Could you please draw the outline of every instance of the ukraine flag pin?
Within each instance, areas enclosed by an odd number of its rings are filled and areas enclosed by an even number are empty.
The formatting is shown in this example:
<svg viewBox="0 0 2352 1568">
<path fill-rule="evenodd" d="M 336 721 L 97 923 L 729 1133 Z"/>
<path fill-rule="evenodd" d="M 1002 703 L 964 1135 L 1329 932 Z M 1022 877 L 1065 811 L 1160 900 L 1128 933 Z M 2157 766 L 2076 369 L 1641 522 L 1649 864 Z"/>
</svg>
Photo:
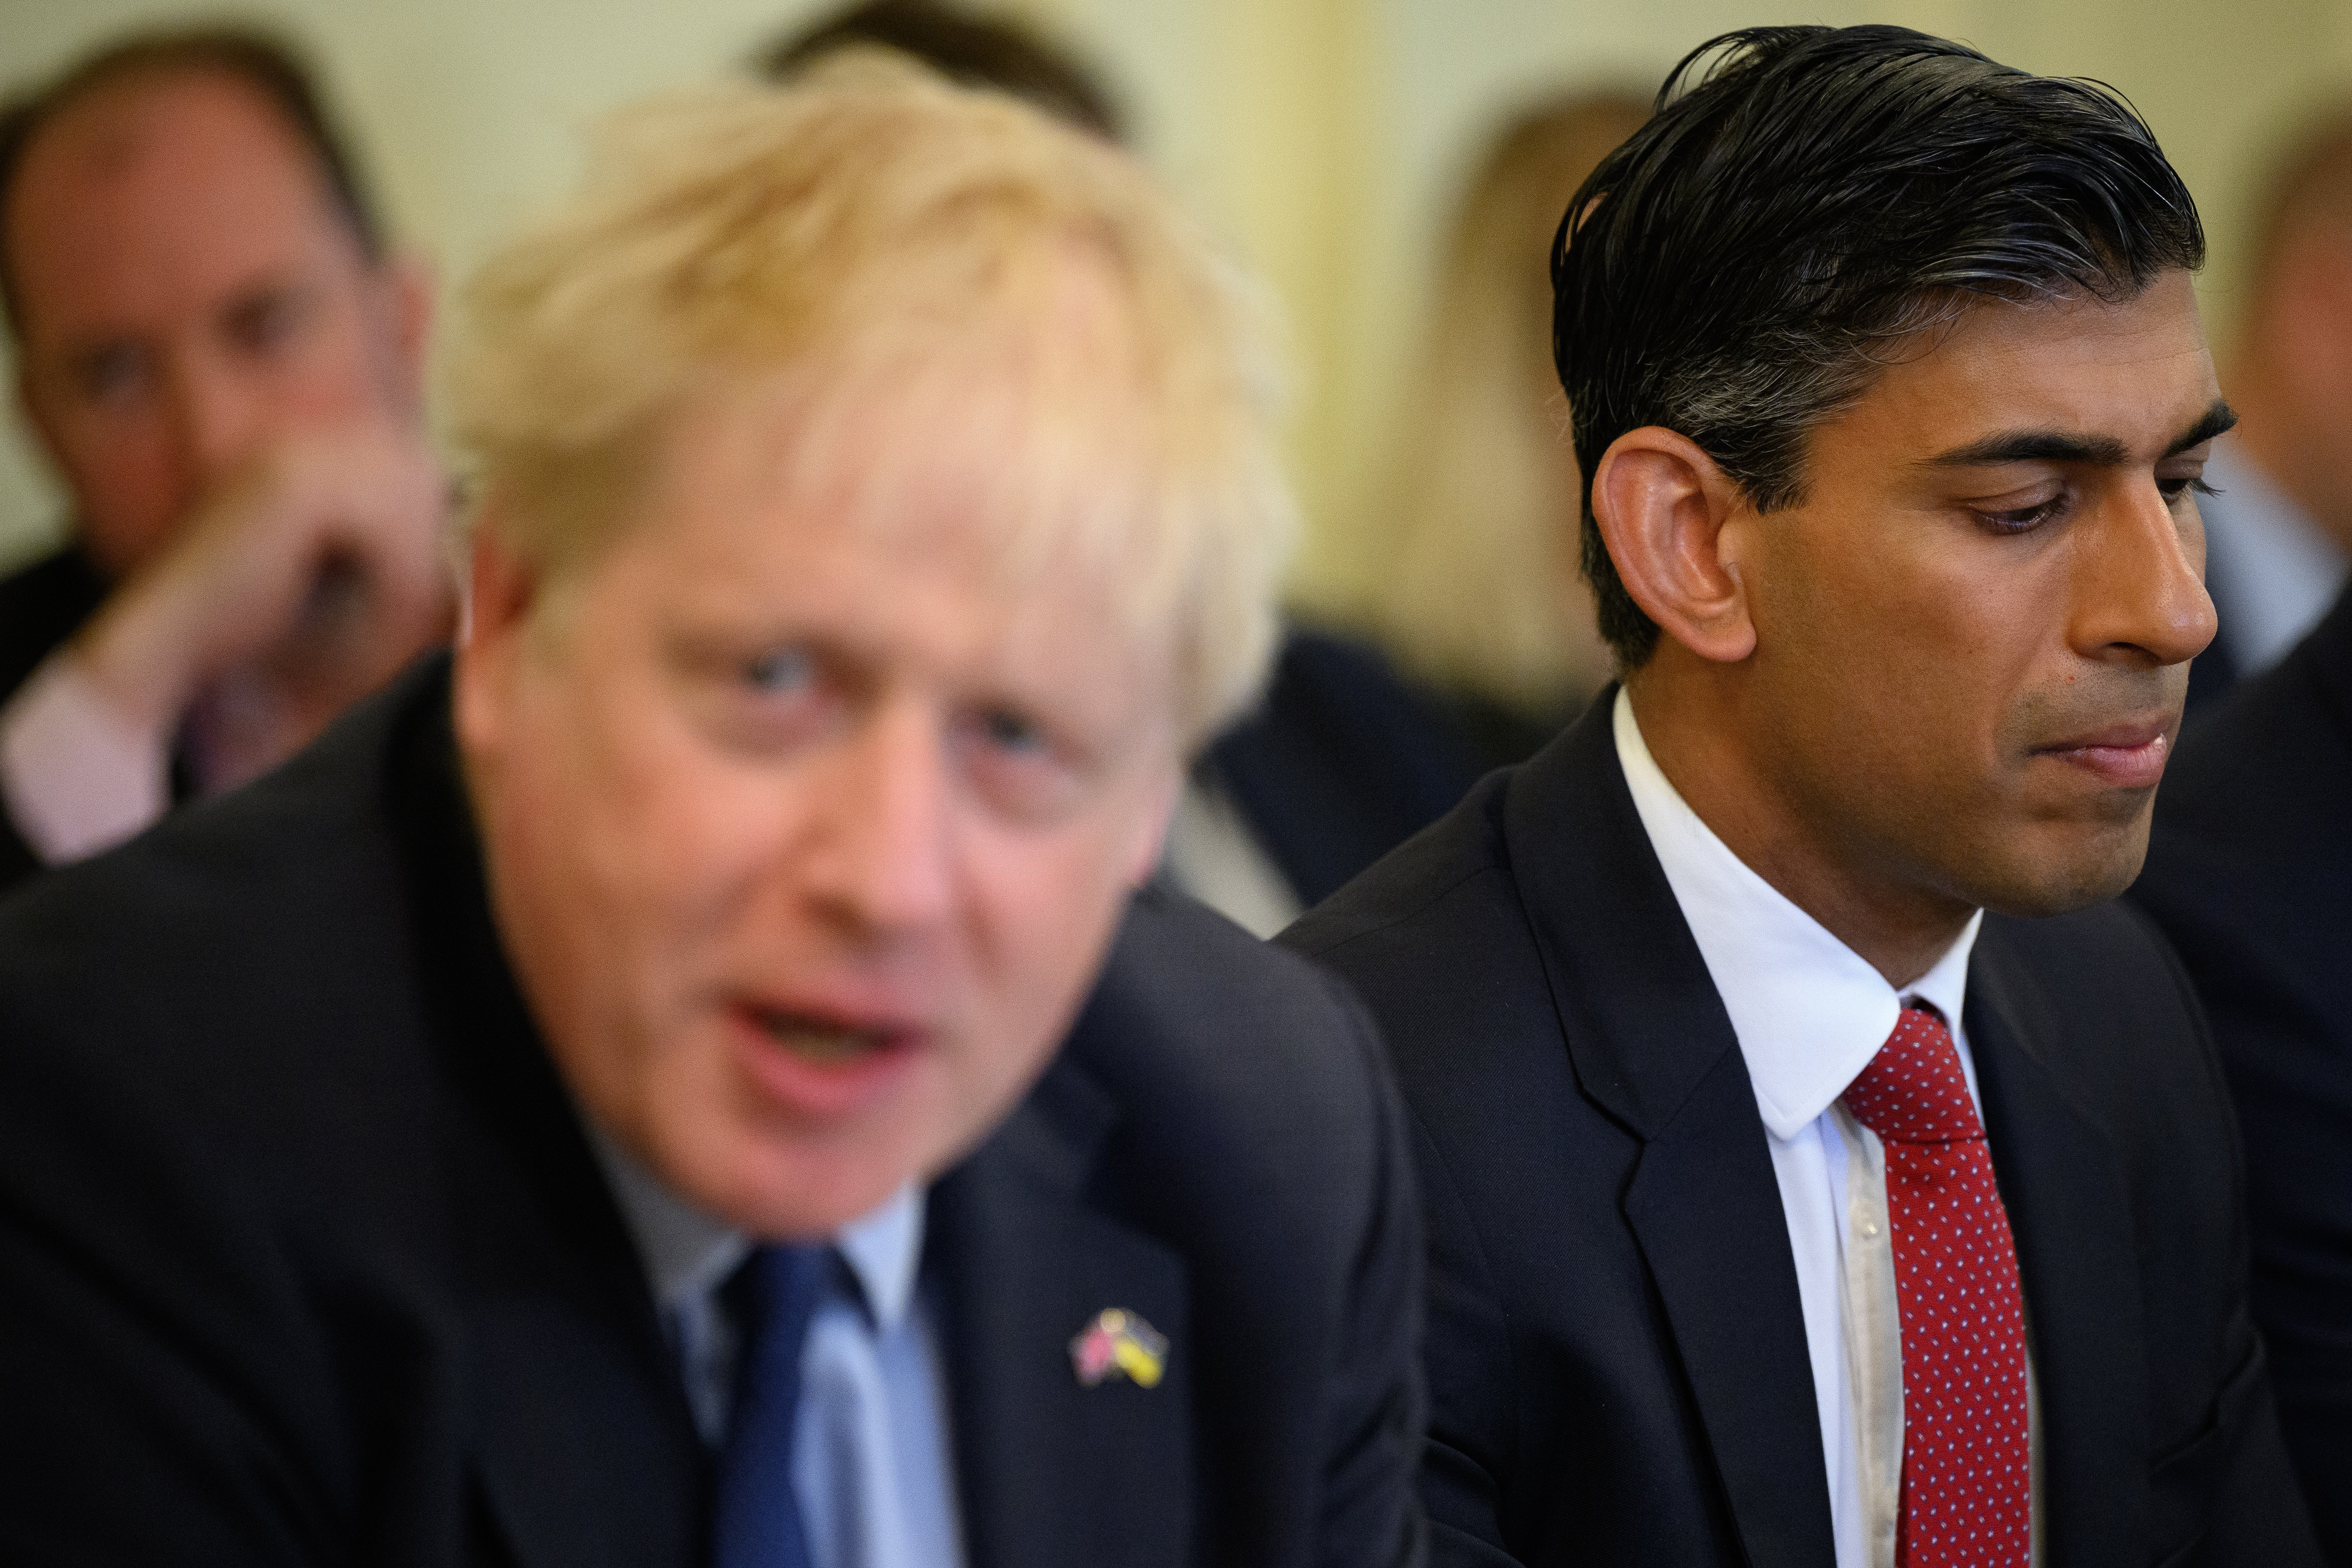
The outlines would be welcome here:
<svg viewBox="0 0 2352 1568">
<path fill-rule="evenodd" d="M 1083 1387 L 1096 1387 L 1108 1379 L 1122 1377 L 1145 1389 L 1158 1385 L 1162 1377 L 1169 1342 L 1139 1314 L 1120 1307 L 1104 1309 L 1070 1341 L 1069 1350 L 1076 1375 Z"/>
</svg>

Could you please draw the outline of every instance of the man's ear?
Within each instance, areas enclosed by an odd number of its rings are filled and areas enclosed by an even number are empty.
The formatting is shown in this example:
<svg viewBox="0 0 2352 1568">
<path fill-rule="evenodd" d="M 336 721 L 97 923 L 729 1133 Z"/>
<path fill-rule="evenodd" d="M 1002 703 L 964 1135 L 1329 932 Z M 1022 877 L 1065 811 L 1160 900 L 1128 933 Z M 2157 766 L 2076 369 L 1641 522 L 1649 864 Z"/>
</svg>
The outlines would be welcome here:
<svg viewBox="0 0 2352 1568">
<path fill-rule="evenodd" d="M 491 750 L 503 728 L 521 662 L 527 658 L 531 618 L 541 586 L 541 574 L 499 542 L 492 513 L 497 500 L 489 498 L 478 516 L 468 553 L 464 596 L 465 616 L 454 658 L 454 720 L 460 741 L 467 751 Z"/>
<path fill-rule="evenodd" d="M 1726 530 L 1750 510 L 1742 492 L 1693 441 L 1664 427 L 1645 426 L 1623 434 L 1612 444 L 1595 470 L 1591 505 L 1607 551 L 1628 593 L 1666 636 L 1706 659 L 1728 663 L 1744 659 L 1755 649 L 1757 636 L 1732 542 L 1738 530 Z"/>
<path fill-rule="evenodd" d="M 434 321 L 436 291 L 432 265 L 419 253 L 404 251 L 389 256 L 379 268 L 380 308 L 393 393 L 403 410 L 420 414 L 425 405 L 426 364 Z"/>
<path fill-rule="evenodd" d="M 1169 769 L 1155 782 L 1143 816 L 1138 819 L 1136 840 L 1131 849 L 1127 880 L 1130 887 L 1139 889 L 1150 880 L 1160 864 L 1172 816 L 1184 786 L 1185 773 L 1181 767 Z"/>
</svg>

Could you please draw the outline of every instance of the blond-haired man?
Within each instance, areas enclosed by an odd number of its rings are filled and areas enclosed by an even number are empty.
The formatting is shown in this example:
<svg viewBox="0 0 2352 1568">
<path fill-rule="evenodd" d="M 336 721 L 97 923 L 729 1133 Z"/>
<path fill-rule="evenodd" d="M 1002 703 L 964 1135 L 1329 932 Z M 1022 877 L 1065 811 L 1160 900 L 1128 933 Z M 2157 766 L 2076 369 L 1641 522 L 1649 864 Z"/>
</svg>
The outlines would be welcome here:
<svg viewBox="0 0 2352 1568">
<path fill-rule="evenodd" d="M 1145 892 L 1184 757 L 1251 689 L 1270 643 L 1269 589 L 1286 525 L 1252 328 L 1237 290 L 1125 157 L 1022 106 L 857 61 L 789 92 L 713 89 L 621 121 L 585 192 L 481 275 L 457 405 L 481 478 L 467 637 L 277 778 L 35 890 L 0 916 L 1 1557 L 676 1564 L 1367 1563 L 1414 1558 L 1416 1231 L 1399 1121 L 1360 1014 L 1335 986 L 1195 909 Z"/>
</svg>

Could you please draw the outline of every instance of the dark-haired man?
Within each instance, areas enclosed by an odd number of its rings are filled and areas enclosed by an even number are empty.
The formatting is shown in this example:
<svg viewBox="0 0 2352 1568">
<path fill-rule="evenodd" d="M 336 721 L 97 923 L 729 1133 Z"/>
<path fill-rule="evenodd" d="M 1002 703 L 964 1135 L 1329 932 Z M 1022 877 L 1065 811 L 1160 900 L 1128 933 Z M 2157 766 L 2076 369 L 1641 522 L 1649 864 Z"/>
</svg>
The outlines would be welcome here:
<svg viewBox="0 0 2352 1568">
<path fill-rule="evenodd" d="M 2314 1557 L 2248 1312 L 2238 1150 L 2210 1044 L 2177 963 L 2146 925 L 2105 900 L 2137 873 L 2190 658 L 2213 637 L 2193 491 L 2210 440 L 2228 427 L 2189 283 L 2203 247 L 2194 206 L 2143 124 L 2104 91 L 2026 75 L 1906 29 L 1761 29 L 1717 40 L 1672 77 L 1662 110 L 1573 196 L 1554 269 L 1560 366 L 1587 486 L 1586 558 L 1624 685 L 1548 748 L 1309 916 L 1286 939 L 1350 977 L 1381 1018 L 1416 1121 L 1432 1235 L 1432 1441 L 1423 1480 L 1443 1561 L 1785 1565 L 2306 1563 Z"/>
<path fill-rule="evenodd" d="M 0 586 L 0 884 L 98 850 L 148 826 L 178 793 L 210 793 L 279 762 L 446 629 L 451 596 L 436 539 L 446 488 L 423 437 L 420 387 L 429 304 L 422 274 L 384 254 L 379 229 L 301 65 L 278 43 L 237 31 L 202 30 L 141 37 L 107 48 L 0 112 L 0 283 L 17 355 L 20 405 L 70 495 L 72 542 Z"/>
</svg>

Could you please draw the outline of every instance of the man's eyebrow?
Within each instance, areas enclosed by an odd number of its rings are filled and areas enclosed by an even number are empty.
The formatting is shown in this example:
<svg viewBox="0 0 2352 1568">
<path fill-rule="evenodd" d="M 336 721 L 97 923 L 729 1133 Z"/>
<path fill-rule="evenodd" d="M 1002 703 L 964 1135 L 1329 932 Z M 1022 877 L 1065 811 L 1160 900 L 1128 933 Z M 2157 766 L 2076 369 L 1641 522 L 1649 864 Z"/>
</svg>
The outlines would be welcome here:
<svg viewBox="0 0 2352 1568">
<path fill-rule="evenodd" d="M 2234 428 L 2240 422 L 2240 418 L 2223 399 L 2217 399 L 2206 413 L 2167 449 L 2165 457 L 2172 457 L 2218 437 Z"/>
<path fill-rule="evenodd" d="M 2119 467 L 2128 459 L 2128 449 L 2120 439 L 2106 436 L 2085 436 L 2059 431 L 2028 429 L 1999 433 L 1926 458 L 1925 466 L 1938 468 L 1983 467 L 2030 461 L 2070 462 L 2108 467 Z"/>
<path fill-rule="evenodd" d="M 1937 468 L 1984 467 L 2031 461 L 2076 463 L 2102 467 L 2121 467 L 2130 459 L 2129 448 L 2121 439 L 2109 436 L 2091 436 L 2061 431 L 2027 429 L 2000 433 L 1926 458 L 1923 466 Z M 2163 456 L 2169 458 L 2217 437 L 2238 424 L 2238 416 L 2219 398 L 2188 430 L 2168 447 Z"/>
</svg>

